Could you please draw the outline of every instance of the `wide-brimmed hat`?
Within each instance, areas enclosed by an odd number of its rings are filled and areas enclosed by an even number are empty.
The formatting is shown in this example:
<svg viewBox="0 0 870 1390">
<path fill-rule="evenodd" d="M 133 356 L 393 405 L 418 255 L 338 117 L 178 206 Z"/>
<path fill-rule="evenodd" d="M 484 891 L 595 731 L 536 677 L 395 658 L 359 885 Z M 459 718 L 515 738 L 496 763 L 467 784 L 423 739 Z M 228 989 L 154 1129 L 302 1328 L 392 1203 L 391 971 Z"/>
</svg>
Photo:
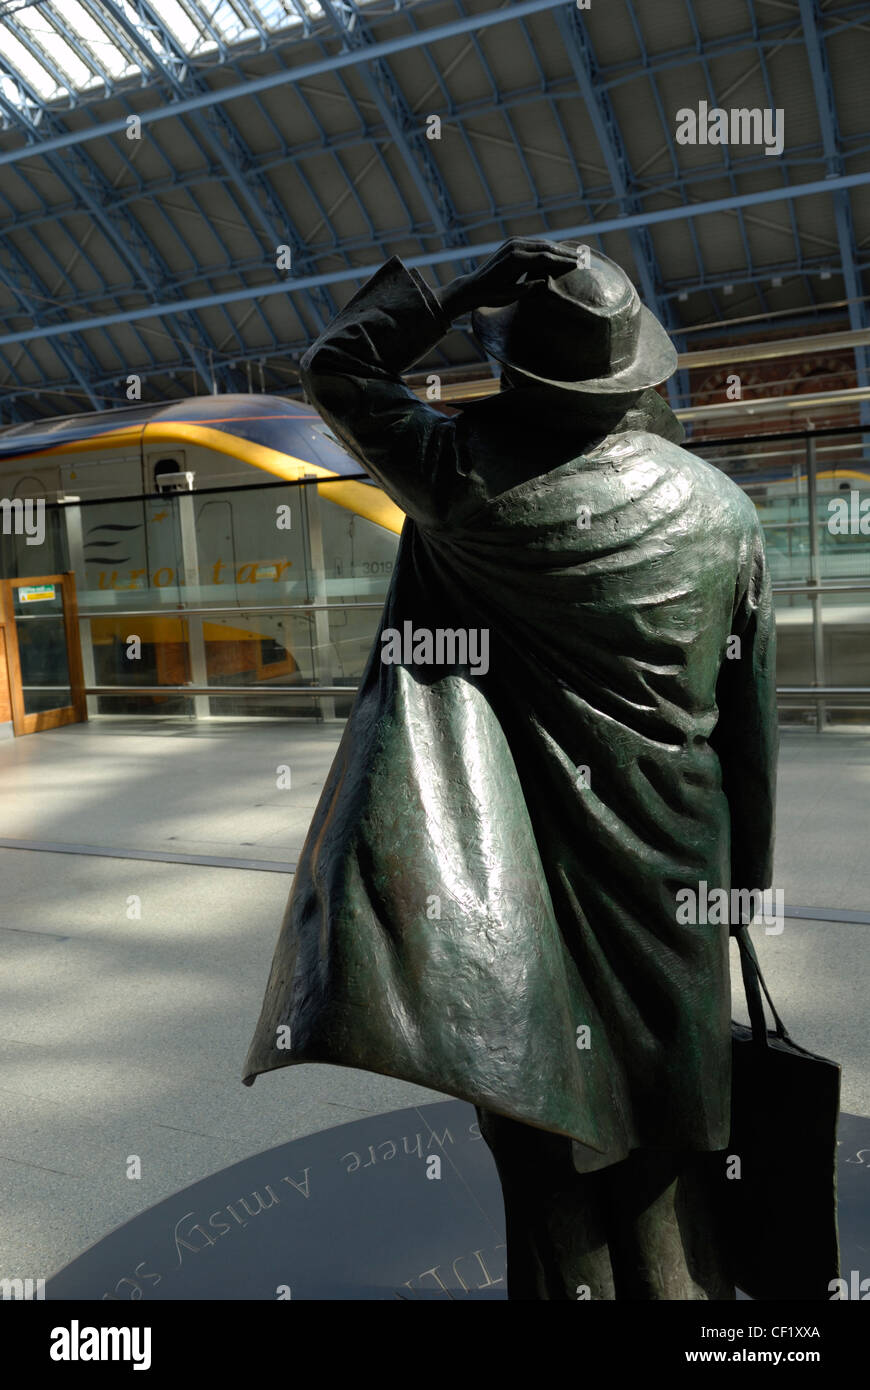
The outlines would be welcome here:
<svg viewBox="0 0 870 1390">
<path fill-rule="evenodd" d="M 637 291 L 620 266 L 592 248 L 582 248 L 585 253 L 579 265 L 558 278 L 550 277 L 533 286 L 518 301 L 502 307 L 480 307 L 472 315 L 472 330 L 488 354 L 511 369 L 534 381 L 572 391 L 602 394 L 638 391 L 661 384 L 677 369 L 677 352 L 661 324 L 640 301 Z M 575 254 L 580 248 L 573 243 L 570 248 Z"/>
</svg>

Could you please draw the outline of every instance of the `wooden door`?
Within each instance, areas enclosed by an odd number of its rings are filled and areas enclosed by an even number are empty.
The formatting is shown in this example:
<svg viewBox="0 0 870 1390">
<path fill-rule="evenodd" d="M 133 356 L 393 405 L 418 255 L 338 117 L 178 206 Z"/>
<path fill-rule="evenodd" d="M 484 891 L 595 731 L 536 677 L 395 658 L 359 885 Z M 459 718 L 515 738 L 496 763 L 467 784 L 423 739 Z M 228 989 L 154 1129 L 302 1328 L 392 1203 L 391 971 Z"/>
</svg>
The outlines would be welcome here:
<svg viewBox="0 0 870 1390">
<path fill-rule="evenodd" d="M 0 582 L 0 603 L 6 639 L 6 653 L 14 732 L 18 736 L 88 719 L 78 629 L 74 574 L 66 574 L 7 580 Z"/>
</svg>

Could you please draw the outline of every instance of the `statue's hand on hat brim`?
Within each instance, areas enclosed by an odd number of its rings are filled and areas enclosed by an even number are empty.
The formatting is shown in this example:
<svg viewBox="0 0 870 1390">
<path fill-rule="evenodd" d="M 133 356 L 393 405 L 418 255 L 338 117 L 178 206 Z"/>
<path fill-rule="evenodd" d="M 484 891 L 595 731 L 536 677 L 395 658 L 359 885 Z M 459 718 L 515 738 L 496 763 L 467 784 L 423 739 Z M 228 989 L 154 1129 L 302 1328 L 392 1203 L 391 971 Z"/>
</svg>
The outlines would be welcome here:
<svg viewBox="0 0 870 1390">
<path fill-rule="evenodd" d="M 442 310 L 451 320 L 475 309 L 485 307 L 500 307 L 518 301 L 537 283 L 566 274 L 577 266 L 576 252 L 555 242 L 521 238 L 514 238 L 504 243 L 476 272 L 458 277 L 439 293 L 439 302 Z"/>
</svg>

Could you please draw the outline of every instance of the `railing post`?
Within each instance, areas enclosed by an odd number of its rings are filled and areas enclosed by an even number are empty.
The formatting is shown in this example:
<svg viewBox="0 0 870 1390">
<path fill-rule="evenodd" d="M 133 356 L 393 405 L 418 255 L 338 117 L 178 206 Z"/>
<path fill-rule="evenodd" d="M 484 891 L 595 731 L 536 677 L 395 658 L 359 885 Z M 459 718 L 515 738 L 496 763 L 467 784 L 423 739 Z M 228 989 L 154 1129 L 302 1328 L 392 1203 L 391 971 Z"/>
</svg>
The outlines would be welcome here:
<svg viewBox="0 0 870 1390">
<path fill-rule="evenodd" d="M 177 504 L 181 553 L 181 570 L 183 578 L 178 581 L 185 586 L 187 598 L 194 590 L 199 593 L 199 570 L 193 493 L 185 492 L 172 496 L 171 501 Z M 191 684 L 196 687 L 208 686 L 207 659 L 204 638 L 203 618 L 187 615 L 183 611 L 179 614 L 186 621 L 190 664 Z M 202 695 L 193 697 L 194 718 L 198 720 L 210 718 L 210 697 Z"/>
<path fill-rule="evenodd" d="M 326 604 L 328 599 L 321 519 L 316 483 L 312 481 L 301 485 L 303 515 L 305 519 L 304 536 L 309 600 L 316 604 Z M 326 608 L 317 608 L 314 613 L 314 627 L 315 641 L 312 648 L 314 683 L 329 683 L 321 681 L 322 659 L 330 650 L 330 616 Z M 335 700 L 331 697 L 321 697 L 319 702 L 321 721 L 335 721 Z M 305 478 L 315 479 L 317 474 L 304 474 Z"/>
<path fill-rule="evenodd" d="M 821 571 L 817 508 L 817 477 L 816 440 L 810 436 L 806 446 L 808 493 L 810 560 L 810 582 L 816 590 L 811 596 L 812 611 L 813 661 L 813 686 L 825 687 L 824 635 L 822 614 Z M 824 732 L 826 720 L 826 707 L 820 698 L 816 700 L 816 732 Z"/>
<path fill-rule="evenodd" d="M 74 575 L 77 585 L 84 591 L 87 581 L 84 554 L 83 534 L 80 498 L 72 496 L 64 496 L 65 506 L 60 510 L 66 530 L 68 564 Z M 96 686 L 96 672 L 90 619 L 79 612 L 78 625 L 84 682 L 85 686 Z M 96 697 L 86 696 L 86 709 L 89 719 L 98 713 L 98 701 Z"/>
</svg>

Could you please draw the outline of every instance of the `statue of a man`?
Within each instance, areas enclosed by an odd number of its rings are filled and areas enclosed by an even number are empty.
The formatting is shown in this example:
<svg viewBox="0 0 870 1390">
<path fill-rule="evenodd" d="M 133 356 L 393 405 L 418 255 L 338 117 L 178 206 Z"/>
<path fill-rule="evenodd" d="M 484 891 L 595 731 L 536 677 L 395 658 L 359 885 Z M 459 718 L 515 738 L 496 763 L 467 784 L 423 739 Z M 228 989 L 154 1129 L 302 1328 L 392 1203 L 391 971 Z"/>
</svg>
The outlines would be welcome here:
<svg viewBox="0 0 870 1390">
<path fill-rule="evenodd" d="M 722 473 L 679 447 L 684 432 L 655 388 L 676 369 L 674 346 L 619 266 L 590 248 L 512 239 L 481 267 L 437 292 L 393 257 L 359 291 L 302 359 L 305 393 L 344 445 L 407 515 L 381 626 L 299 862 L 244 1080 L 295 1062 L 337 1063 L 405 1079 L 473 1102 L 499 1169 L 506 1207 L 509 1297 L 540 1299 L 697 1299 L 735 1296 L 714 1232 L 704 1177 L 710 1154 L 728 1145 L 730 1073 L 729 927 L 684 909 L 715 889 L 769 887 L 771 878 L 776 737 L 773 613 L 761 531 L 752 502 Z M 404 387 L 401 377 L 469 310 L 478 340 L 502 366 L 501 391 L 448 418 Z"/>
</svg>

